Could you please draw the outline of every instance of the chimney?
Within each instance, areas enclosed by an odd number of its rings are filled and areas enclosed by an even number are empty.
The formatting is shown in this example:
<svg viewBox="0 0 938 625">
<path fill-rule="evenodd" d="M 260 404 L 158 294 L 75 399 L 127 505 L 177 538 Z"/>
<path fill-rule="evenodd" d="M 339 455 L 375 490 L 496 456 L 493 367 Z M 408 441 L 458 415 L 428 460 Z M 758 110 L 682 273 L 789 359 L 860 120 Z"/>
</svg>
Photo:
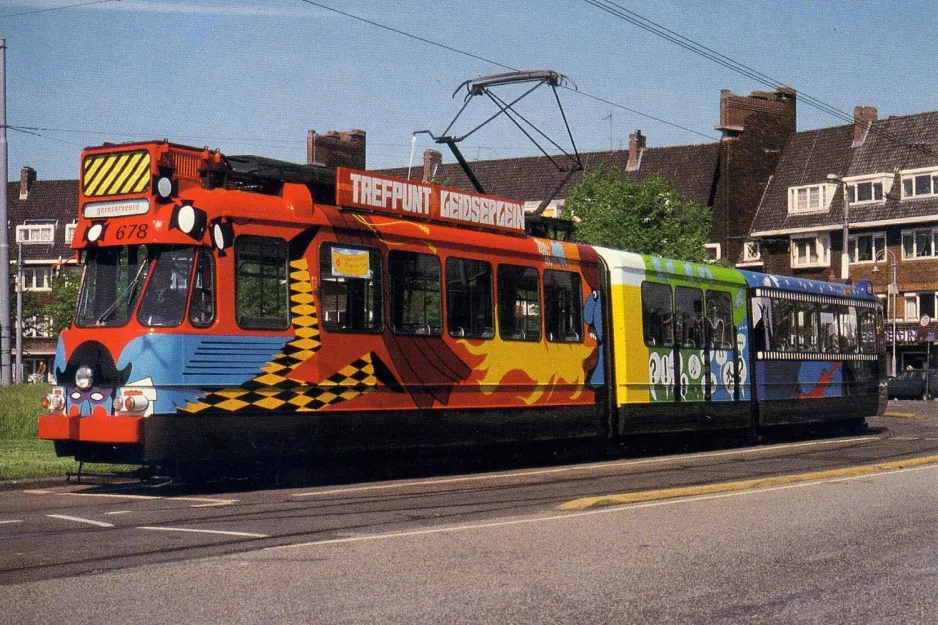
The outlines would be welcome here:
<svg viewBox="0 0 938 625">
<path fill-rule="evenodd" d="M 309 130 L 307 138 L 307 164 L 329 167 L 345 167 L 362 170 L 366 169 L 366 133 L 362 130 L 355 129 L 345 132 L 330 131 L 323 135 L 319 134 L 314 130 Z"/>
<path fill-rule="evenodd" d="M 853 142 L 851 147 L 855 148 L 861 146 L 864 142 L 868 134 L 869 129 L 873 122 L 877 121 L 878 117 L 878 112 L 875 107 L 861 106 L 856 106 L 854 110 Z"/>
<path fill-rule="evenodd" d="M 722 139 L 733 139 L 739 137 L 754 118 L 757 122 L 761 118 L 773 118 L 782 125 L 788 134 L 796 131 L 796 106 L 797 94 L 792 88 L 780 87 L 773 92 L 752 91 L 748 96 L 735 95 L 731 90 L 723 89 L 720 93 L 720 124 L 714 128 L 722 132 Z"/>
<path fill-rule="evenodd" d="M 424 152 L 423 182 L 429 182 L 437 177 L 438 169 L 442 162 L 442 155 L 439 151 L 431 149 L 426 149 Z"/>
<path fill-rule="evenodd" d="M 646 137 L 637 129 L 634 133 L 629 136 L 629 156 L 626 171 L 636 171 L 639 169 L 643 152 L 646 146 Z"/>
<path fill-rule="evenodd" d="M 27 166 L 21 169 L 21 181 L 19 200 L 26 200 L 30 190 L 37 177 L 36 170 Z"/>
</svg>

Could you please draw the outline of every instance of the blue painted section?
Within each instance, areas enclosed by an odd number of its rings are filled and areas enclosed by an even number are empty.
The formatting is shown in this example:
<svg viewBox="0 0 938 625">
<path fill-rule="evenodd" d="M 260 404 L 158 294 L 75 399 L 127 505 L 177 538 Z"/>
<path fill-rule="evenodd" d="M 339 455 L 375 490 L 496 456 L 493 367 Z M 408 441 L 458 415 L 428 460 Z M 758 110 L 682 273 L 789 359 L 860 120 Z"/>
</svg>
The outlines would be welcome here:
<svg viewBox="0 0 938 625">
<path fill-rule="evenodd" d="M 867 285 L 858 286 L 811 280 L 794 277 L 779 276 L 768 274 L 741 270 L 740 274 L 746 279 L 748 285 L 752 288 L 762 287 L 783 289 L 787 291 L 834 296 L 852 297 L 866 300 L 875 301 L 876 299 Z"/>
</svg>

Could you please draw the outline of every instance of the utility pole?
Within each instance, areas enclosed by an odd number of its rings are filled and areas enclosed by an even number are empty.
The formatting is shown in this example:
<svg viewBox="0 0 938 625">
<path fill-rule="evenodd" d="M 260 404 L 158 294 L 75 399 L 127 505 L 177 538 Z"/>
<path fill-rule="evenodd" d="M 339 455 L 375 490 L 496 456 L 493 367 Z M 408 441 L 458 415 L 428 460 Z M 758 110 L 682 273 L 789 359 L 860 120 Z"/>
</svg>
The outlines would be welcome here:
<svg viewBox="0 0 938 625">
<path fill-rule="evenodd" d="M 0 171 L 3 177 L 0 181 L 0 385 L 10 385 L 12 380 L 11 369 L 11 326 L 10 303 L 10 254 L 8 234 L 8 200 L 7 196 L 8 178 L 8 158 L 6 96 L 6 47 L 5 38 L 0 38 Z"/>
<path fill-rule="evenodd" d="M 14 383 L 19 384 L 24 383 L 23 372 L 23 273 L 23 244 L 19 241 L 17 245 L 16 292 L 16 335 L 15 340 L 16 350 L 14 376 L 13 374 Z"/>
</svg>

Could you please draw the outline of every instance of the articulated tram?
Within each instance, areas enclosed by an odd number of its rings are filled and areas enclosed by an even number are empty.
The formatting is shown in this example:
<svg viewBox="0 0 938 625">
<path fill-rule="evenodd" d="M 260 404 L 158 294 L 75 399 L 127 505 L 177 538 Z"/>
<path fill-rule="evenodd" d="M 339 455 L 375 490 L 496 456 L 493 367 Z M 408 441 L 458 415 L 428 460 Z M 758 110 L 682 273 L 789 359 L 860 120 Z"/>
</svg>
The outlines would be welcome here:
<svg viewBox="0 0 938 625">
<path fill-rule="evenodd" d="M 155 465 L 268 457 L 310 457 L 321 451 L 582 438 L 612 440 L 638 433 L 723 430 L 863 418 L 881 411 L 882 317 L 879 303 L 868 289 L 670 260 L 529 235 L 521 202 L 343 168 L 296 165 L 257 157 L 235 157 L 160 141 L 89 148 L 82 153 L 78 226 L 73 243 L 85 267 L 73 325 L 59 339 L 54 370 L 56 384 L 43 402 L 48 412 L 39 418 L 39 437 L 55 441 L 57 453 L 83 460 L 135 462 Z"/>
</svg>

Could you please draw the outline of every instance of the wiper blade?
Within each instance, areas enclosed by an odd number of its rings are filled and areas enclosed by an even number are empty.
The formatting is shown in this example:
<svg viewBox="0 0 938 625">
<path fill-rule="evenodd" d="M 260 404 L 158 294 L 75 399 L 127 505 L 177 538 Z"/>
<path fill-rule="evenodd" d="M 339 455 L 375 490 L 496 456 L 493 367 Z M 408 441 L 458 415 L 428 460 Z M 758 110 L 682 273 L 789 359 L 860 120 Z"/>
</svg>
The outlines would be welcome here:
<svg viewBox="0 0 938 625">
<path fill-rule="evenodd" d="M 127 295 L 133 291 L 139 282 L 149 262 L 143 262 L 140 266 L 134 278 L 116 298 L 112 304 L 96 319 L 96 325 L 103 325 L 105 321 L 112 316 L 123 299 Z"/>
</svg>

